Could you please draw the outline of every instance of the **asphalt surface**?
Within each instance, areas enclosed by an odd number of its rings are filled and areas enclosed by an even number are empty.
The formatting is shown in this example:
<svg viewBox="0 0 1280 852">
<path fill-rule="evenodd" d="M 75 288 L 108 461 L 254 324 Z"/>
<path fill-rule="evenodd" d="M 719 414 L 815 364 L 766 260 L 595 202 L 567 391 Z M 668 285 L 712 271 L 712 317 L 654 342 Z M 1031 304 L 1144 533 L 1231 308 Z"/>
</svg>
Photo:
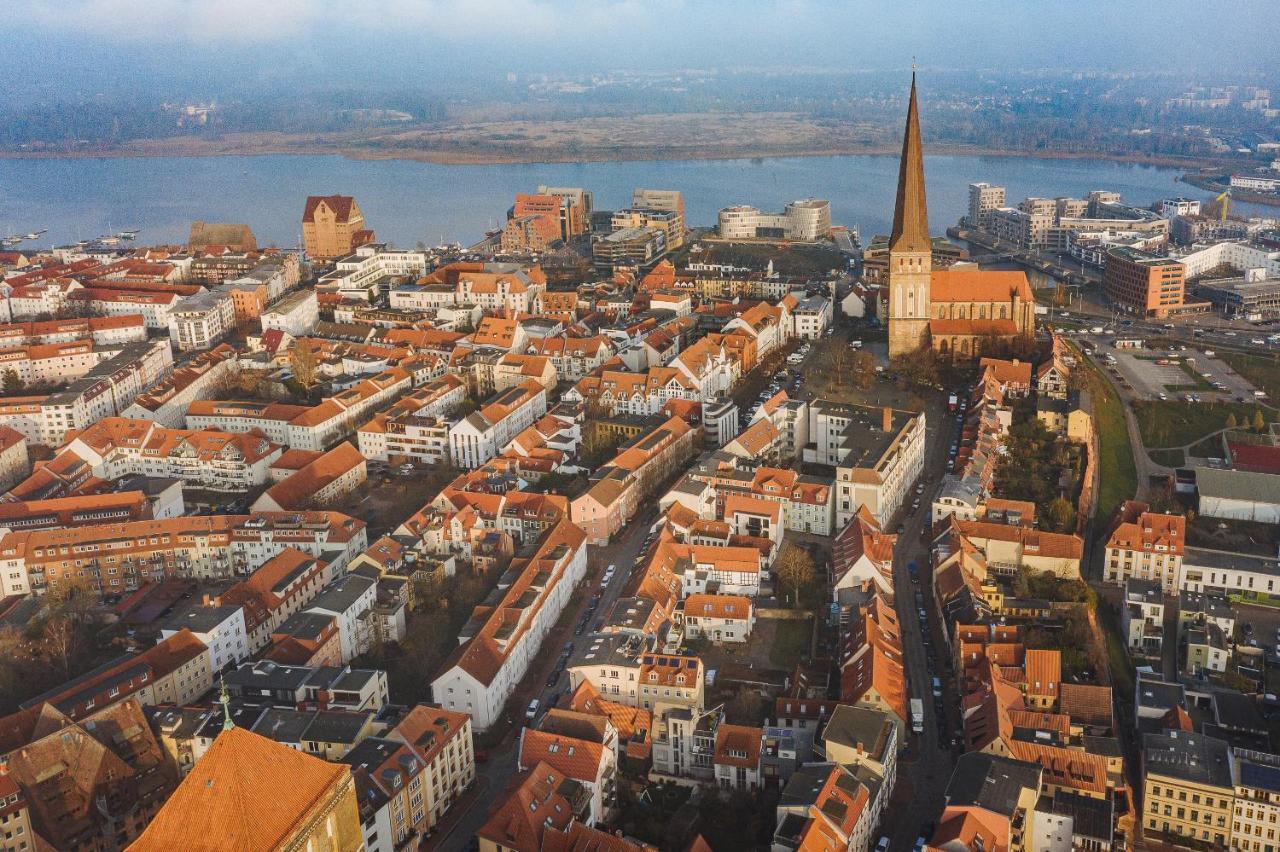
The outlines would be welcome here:
<svg viewBox="0 0 1280 852">
<path fill-rule="evenodd" d="M 939 403 L 933 402 L 926 413 L 926 461 L 921 482 L 925 486 L 919 510 L 911 514 L 909 504 L 899 515 L 903 530 L 898 536 L 894 565 L 895 605 L 899 619 L 910 697 L 922 699 L 924 706 L 923 732 L 919 736 L 907 731 L 906 742 L 911 751 L 899 758 L 899 792 L 888 811 L 880 833 L 891 836 L 890 852 L 910 851 L 925 822 L 938 820 L 944 805 L 943 796 L 954 762 L 950 741 L 959 724 L 959 697 L 954 680 L 946 673 L 947 652 L 932 600 L 927 542 L 921 536 L 928 522 L 929 508 L 948 466 L 948 449 L 957 431 L 956 419 Z M 941 678 L 943 718 L 939 716 L 932 691 L 932 677 Z M 907 565 L 911 562 L 917 563 L 919 584 L 913 582 Z M 910 800 L 898 805 L 904 783 L 909 783 Z M 916 591 L 922 594 L 923 606 L 917 604 Z M 923 608 L 927 617 L 922 622 L 918 609 Z"/>
</svg>

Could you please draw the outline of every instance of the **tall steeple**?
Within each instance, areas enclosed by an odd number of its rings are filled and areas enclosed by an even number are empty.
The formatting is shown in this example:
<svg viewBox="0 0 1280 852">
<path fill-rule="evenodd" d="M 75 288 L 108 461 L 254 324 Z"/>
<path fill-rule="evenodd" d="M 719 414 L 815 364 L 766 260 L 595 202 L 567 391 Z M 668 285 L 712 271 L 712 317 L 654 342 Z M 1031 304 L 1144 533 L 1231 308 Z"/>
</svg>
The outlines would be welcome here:
<svg viewBox="0 0 1280 852">
<path fill-rule="evenodd" d="M 926 252 L 932 250 L 928 228 L 924 170 L 916 91 L 916 76 L 913 70 L 908 112 L 903 142 L 895 208 L 890 244 L 890 251 L 909 252 Z"/>
<path fill-rule="evenodd" d="M 235 727 L 234 723 L 231 716 L 229 695 L 225 685 L 225 679 L 220 677 L 221 682 L 220 697 L 223 713 L 223 730 L 229 730 Z"/>
</svg>

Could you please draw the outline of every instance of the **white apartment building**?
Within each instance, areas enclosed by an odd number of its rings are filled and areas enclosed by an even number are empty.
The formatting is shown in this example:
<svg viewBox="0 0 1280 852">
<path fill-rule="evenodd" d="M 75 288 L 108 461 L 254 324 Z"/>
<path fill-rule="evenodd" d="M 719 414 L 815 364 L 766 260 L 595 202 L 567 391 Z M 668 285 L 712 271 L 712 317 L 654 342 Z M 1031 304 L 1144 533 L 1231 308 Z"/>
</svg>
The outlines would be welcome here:
<svg viewBox="0 0 1280 852">
<path fill-rule="evenodd" d="M 475 730 L 485 731 L 498 719 L 509 697 L 525 676 L 542 643 L 587 571 L 586 535 L 569 520 L 562 520 L 544 536 L 537 550 L 495 608 L 480 610 L 463 631 L 459 646 L 445 663 L 444 671 L 432 683 L 433 699 L 446 709 L 470 714 Z"/>
<path fill-rule="evenodd" d="M 368 302 L 374 300 L 387 278 L 423 275 L 426 270 L 427 257 L 424 252 L 387 249 L 383 244 L 367 244 L 357 248 L 354 253 L 337 261 L 334 270 L 321 278 L 317 285 L 320 290 L 339 293 L 343 298 Z"/>
<path fill-rule="evenodd" d="M 74 294 L 74 301 L 84 300 L 91 311 L 107 316 L 141 315 L 148 330 L 169 330 L 171 313 L 181 304 L 182 298 L 174 293 L 158 293 L 123 291 L 98 288 L 80 290 Z"/>
<path fill-rule="evenodd" d="M 1005 187 L 991 185 L 983 182 L 969 184 L 968 212 L 965 223 L 970 227 L 986 231 L 990 231 L 992 211 L 1005 206 L 1006 198 L 1006 192 Z"/>
<path fill-rule="evenodd" d="M 261 314 L 261 326 L 263 330 L 278 329 L 296 338 L 306 336 L 312 332 L 319 320 L 318 300 L 315 290 L 305 289 L 292 293 Z"/>
<path fill-rule="evenodd" d="M 237 352 L 233 347 L 223 344 L 193 358 L 163 381 L 140 396 L 122 412 L 121 416 L 132 419 L 147 419 L 169 428 L 182 428 L 189 403 L 205 398 L 223 383 L 238 367 Z"/>
<path fill-rule="evenodd" d="M 188 629 L 207 646 L 213 671 L 218 672 L 247 660 L 251 654 L 243 606 L 230 604 L 219 606 L 194 606 L 172 619 L 169 624 L 162 627 L 160 633 L 161 640 L 167 639 L 184 629 Z"/>
<path fill-rule="evenodd" d="M 376 580 L 359 573 L 341 576 L 327 587 L 302 611 L 334 616 L 337 622 L 342 661 L 344 665 L 369 649 L 375 634 L 370 616 L 377 601 Z"/>
<path fill-rule="evenodd" d="M 484 406 L 451 426 L 449 432 L 450 453 L 454 464 L 462 468 L 477 468 L 496 455 L 522 431 L 530 426 L 547 411 L 546 390 L 536 382 L 528 381 L 499 392 L 489 399 Z"/>
<path fill-rule="evenodd" d="M 184 299 L 169 312 L 169 334 L 176 348 L 180 351 L 204 350 L 209 348 L 233 328 L 235 321 L 234 300 L 227 290 L 208 290 Z"/>
<path fill-rule="evenodd" d="M 785 239 L 801 241 L 814 241 L 826 236 L 831 228 L 830 206 L 829 201 L 811 198 L 791 202 L 786 205 L 782 213 L 763 213 L 757 208 L 744 205 L 723 208 L 718 215 L 717 234 L 723 239 Z"/>
<path fill-rule="evenodd" d="M 450 424 L 446 419 L 467 397 L 466 385 L 454 374 L 448 373 L 428 382 L 384 412 L 379 413 L 357 430 L 357 444 L 362 455 L 371 460 L 385 461 L 391 456 L 403 456 L 419 462 L 437 463 L 448 457 L 450 452 L 449 436 Z"/>
<path fill-rule="evenodd" d="M 796 306 L 790 311 L 793 328 L 792 337 L 811 340 L 820 338 L 833 321 L 833 304 L 831 300 L 822 296 L 799 298 Z"/>
<path fill-rule="evenodd" d="M 835 490 L 835 528 L 842 528 L 863 504 L 881 525 L 887 525 L 910 492 L 923 469 L 926 422 L 924 413 L 815 400 L 809 407 L 809 443 L 803 451 L 804 461 L 837 467 Z"/>
<path fill-rule="evenodd" d="M 118 353 L 119 347 L 97 346 L 88 339 L 63 343 L 24 345 L 0 350 L 0 372 L 12 371 L 24 385 L 43 385 L 60 384 L 83 376 L 99 363 Z"/>
<path fill-rule="evenodd" d="M 0 325 L 0 347 L 14 347 L 38 344 L 57 344 L 88 340 L 96 345 L 103 346 L 145 341 L 147 337 L 146 327 L 141 315 L 125 315 L 118 317 L 98 317 L 16 323 Z"/>
</svg>

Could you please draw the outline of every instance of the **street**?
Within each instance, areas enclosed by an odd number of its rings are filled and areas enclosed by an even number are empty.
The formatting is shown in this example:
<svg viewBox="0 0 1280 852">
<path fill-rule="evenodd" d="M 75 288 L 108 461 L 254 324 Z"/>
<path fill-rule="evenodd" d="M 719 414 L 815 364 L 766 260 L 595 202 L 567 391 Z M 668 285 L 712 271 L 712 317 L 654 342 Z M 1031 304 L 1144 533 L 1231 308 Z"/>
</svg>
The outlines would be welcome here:
<svg viewBox="0 0 1280 852">
<path fill-rule="evenodd" d="M 929 510 L 948 465 L 948 447 L 956 431 L 954 417 L 947 413 L 936 396 L 927 407 L 926 453 L 920 509 L 911 514 L 899 513 L 904 530 L 898 537 L 894 561 L 895 605 L 898 614 L 910 697 L 922 698 L 924 710 L 923 734 L 913 735 L 907 727 L 906 742 L 911 744 L 910 758 L 901 758 L 898 785 L 909 784 L 910 799 L 900 807 L 891 808 L 880 833 L 891 836 L 890 852 L 909 851 L 925 822 L 936 820 L 943 808 L 943 795 L 954 765 L 949 737 L 959 722 L 958 714 L 950 714 L 939 724 L 931 687 L 933 676 L 943 679 L 943 708 L 959 705 L 955 682 L 945 676 L 946 646 L 933 608 L 928 543 L 922 539 L 922 531 L 928 523 Z M 922 627 L 915 596 L 917 589 L 923 593 L 928 622 Z M 914 584 L 906 566 L 913 561 L 917 564 L 919 584 Z M 926 632 L 938 665 L 932 668 L 925 644 Z"/>
</svg>

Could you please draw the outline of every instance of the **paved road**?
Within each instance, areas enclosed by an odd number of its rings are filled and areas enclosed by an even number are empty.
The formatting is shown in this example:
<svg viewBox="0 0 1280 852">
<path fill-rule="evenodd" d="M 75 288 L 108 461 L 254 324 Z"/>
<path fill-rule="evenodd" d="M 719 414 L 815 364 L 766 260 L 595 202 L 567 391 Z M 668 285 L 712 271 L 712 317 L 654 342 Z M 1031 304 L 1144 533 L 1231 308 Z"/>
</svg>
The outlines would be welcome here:
<svg viewBox="0 0 1280 852">
<path fill-rule="evenodd" d="M 923 698 L 925 717 L 922 736 L 908 735 L 911 751 L 900 765 L 899 785 L 909 781 L 911 797 L 907 805 L 891 807 L 883 831 L 891 836 L 891 852 L 910 850 L 923 824 L 938 817 L 943 809 L 943 795 L 952 770 L 953 758 L 949 745 L 943 748 L 931 688 L 932 677 L 943 677 L 943 708 L 959 707 L 955 682 L 944 676 L 946 653 L 931 598 L 927 545 L 920 535 L 928 520 L 928 507 L 938 490 L 947 465 L 948 449 L 956 430 L 955 419 L 938 403 L 928 409 L 926 453 L 923 481 L 925 487 L 920 510 L 901 519 L 904 530 L 898 537 L 894 572 L 896 609 L 899 617 L 911 697 Z M 948 739 L 960 722 L 956 712 L 949 712 L 941 726 Z M 928 621 L 922 626 L 915 595 L 917 590 L 922 591 Z M 906 566 L 913 560 L 919 567 L 919 584 L 914 584 Z M 927 633 L 935 657 L 932 665 L 924 641 Z"/>
<path fill-rule="evenodd" d="M 573 598 L 570 617 L 565 618 L 547 635 L 539 654 L 508 706 L 523 709 L 534 696 L 541 701 L 541 713 L 545 713 L 553 698 L 568 688 L 568 675 L 562 672 L 550 688 L 546 684 L 564 643 L 585 641 L 597 622 L 605 617 L 625 588 L 633 570 L 638 568 L 640 552 L 648 530 L 657 518 L 656 505 L 650 505 L 641 511 L 618 539 L 607 546 L 589 548 L 588 577 L 581 592 Z M 483 793 L 455 806 L 465 809 L 459 814 L 450 813 L 452 822 L 423 848 L 445 850 L 466 849 L 471 839 L 487 819 L 493 806 L 502 801 L 502 794 L 517 771 L 517 751 L 520 729 L 523 725 L 523 710 L 515 709 L 505 740 L 488 750 L 489 760 L 477 765 L 477 783 Z M 575 629 L 596 591 L 603 593 L 586 631 L 580 636 L 573 635 Z M 617 569 L 607 589 L 601 590 L 598 584 L 607 564 L 615 564 Z"/>
</svg>

